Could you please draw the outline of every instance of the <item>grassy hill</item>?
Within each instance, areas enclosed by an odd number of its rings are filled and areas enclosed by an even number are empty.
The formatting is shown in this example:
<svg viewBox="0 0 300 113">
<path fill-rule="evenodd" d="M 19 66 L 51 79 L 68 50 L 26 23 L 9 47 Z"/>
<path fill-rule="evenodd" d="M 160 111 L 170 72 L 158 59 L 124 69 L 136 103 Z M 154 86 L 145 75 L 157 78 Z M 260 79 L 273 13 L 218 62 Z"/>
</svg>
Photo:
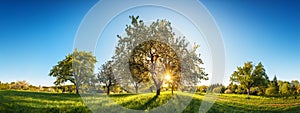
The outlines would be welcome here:
<svg viewBox="0 0 300 113">
<path fill-rule="evenodd" d="M 38 92 L 16 91 L 0 91 L 0 112 L 28 112 L 32 113 L 43 112 L 73 112 L 91 112 L 87 106 L 83 102 L 79 95 L 73 94 L 68 94 L 48 93 Z M 292 113 L 290 112 L 299 113 L 300 111 L 300 100 L 298 99 L 273 98 L 269 97 L 251 96 L 251 99 L 247 99 L 245 95 L 226 94 L 218 95 L 218 98 L 209 112 L 213 113 L 216 112 L 225 112 L 229 113 L 238 112 L 258 112 L 264 113 L 269 112 Z M 127 108 L 139 110 L 149 110 L 156 107 L 163 105 L 173 98 L 170 92 L 164 92 L 157 98 L 154 93 L 144 94 L 117 94 L 109 95 L 113 102 L 109 102 L 105 100 L 106 96 L 104 95 L 100 95 L 93 97 L 88 96 L 84 97 L 87 104 L 90 104 L 92 109 L 97 109 L 100 105 L 102 108 L 95 111 L 103 112 L 107 112 L 107 110 L 118 112 L 125 112 L 122 110 L 116 109 L 112 110 L 112 106 L 117 106 L 121 105 Z M 178 93 L 177 96 L 179 95 L 183 97 L 188 99 L 188 97 L 192 100 L 183 112 L 190 113 L 198 112 L 202 101 L 204 96 L 199 94 L 194 95 L 185 93 Z M 174 103 L 172 106 L 180 107 L 182 103 L 178 103 L 175 105 Z"/>
</svg>

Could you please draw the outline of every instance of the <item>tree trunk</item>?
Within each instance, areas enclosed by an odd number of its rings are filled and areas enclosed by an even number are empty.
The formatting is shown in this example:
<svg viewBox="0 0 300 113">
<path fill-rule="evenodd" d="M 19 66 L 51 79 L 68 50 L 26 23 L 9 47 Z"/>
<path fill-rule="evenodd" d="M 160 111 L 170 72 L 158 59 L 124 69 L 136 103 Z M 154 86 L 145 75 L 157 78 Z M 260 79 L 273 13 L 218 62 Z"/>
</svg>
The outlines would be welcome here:
<svg viewBox="0 0 300 113">
<path fill-rule="evenodd" d="M 247 88 L 248 99 L 250 99 L 250 88 Z"/>
<path fill-rule="evenodd" d="M 76 94 L 79 94 L 79 88 L 78 84 L 75 84 L 76 90 Z"/>
<path fill-rule="evenodd" d="M 156 96 L 159 96 L 160 94 L 160 89 L 161 91 L 160 86 L 158 89 L 157 87 Z"/>
<path fill-rule="evenodd" d="M 172 96 L 173 94 L 173 88 L 172 90 Z"/>
<path fill-rule="evenodd" d="M 111 94 L 110 93 L 110 86 L 108 86 L 107 89 L 107 95 Z"/>
<path fill-rule="evenodd" d="M 250 94 L 250 88 L 248 88 L 247 91 L 248 97 Z"/>
<path fill-rule="evenodd" d="M 69 88 L 69 93 L 72 93 L 73 90 L 71 85 L 70 87 L 69 85 L 68 90 Z"/>
<path fill-rule="evenodd" d="M 77 78 L 77 74 L 74 75 L 75 81 L 73 81 L 74 86 L 75 84 L 76 94 L 79 94 L 79 83 L 78 85 L 79 81 L 78 83 L 79 80 Z"/>
<path fill-rule="evenodd" d="M 138 87 L 135 87 L 136 93 L 138 93 Z"/>
</svg>

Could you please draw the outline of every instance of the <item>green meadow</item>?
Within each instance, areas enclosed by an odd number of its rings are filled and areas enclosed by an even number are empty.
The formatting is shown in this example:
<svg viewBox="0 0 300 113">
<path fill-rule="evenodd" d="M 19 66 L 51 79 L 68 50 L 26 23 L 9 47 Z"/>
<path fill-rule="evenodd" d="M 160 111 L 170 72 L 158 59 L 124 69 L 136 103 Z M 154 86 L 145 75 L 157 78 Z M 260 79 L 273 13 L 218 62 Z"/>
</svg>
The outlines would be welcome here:
<svg viewBox="0 0 300 113">
<path fill-rule="evenodd" d="M 2 90 L 0 93 L 0 112 L 6 112 L 39 113 L 65 113 L 82 112 L 87 113 L 92 112 L 84 103 L 80 95 L 74 94 L 49 93 L 41 92 L 18 91 L 12 90 Z M 228 113 L 252 112 L 255 113 L 274 113 L 278 112 L 283 113 L 300 113 L 300 99 L 288 98 L 265 97 L 259 96 L 250 96 L 251 99 L 247 99 L 247 95 L 227 94 L 220 94 L 216 100 L 212 107 L 208 112 L 211 113 L 223 112 Z M 124 112 L 115 110 L 110 106 L 120 105 L 126 108 L 138 110 L 144 110 L 146 111 L 160 106 L 167 103 L 169 99 L 173 98 L 171 92 L 163 92 L 159 97 L 155 96 L 155 93 L 141 94 L 112 94 L 109 96 L 114 102 L 103 101 L 103 97 L 100 96 L 93 98 L 95 105 L 103 105 L 100 107 L 107 107 L 106 111 L 109 110 L 115 112 Z M 204 95 L 198 93 L 194 94 L 182 93 L 177 93 L 173 96 L 179 95 L 190 96 L 192 100 L 187 107 L 182 111 L 185 113 L 195 113 L 199 112 L 199 108 L 204 97 Z M 105 111 L 97 110 L 100 112 L 104 112 Z"/>
</svg>

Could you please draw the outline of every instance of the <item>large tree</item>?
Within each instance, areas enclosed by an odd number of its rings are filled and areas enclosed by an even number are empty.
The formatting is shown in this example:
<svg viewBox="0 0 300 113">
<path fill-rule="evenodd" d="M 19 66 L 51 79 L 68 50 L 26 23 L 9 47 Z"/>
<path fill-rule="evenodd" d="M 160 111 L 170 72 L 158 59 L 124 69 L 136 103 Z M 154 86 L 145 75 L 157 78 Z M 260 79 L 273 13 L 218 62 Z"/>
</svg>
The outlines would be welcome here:
<svg viewBox="0 0 300 113">
<path fill-rule="evenodd" d="M 53 83 L 56 85 L 60 85 L 68 81 L 72 83 L 76 86 L 76 93 L 78 94 L 80 88 L 86 90 L 85 88 L 91 88 L 89 87 L 93 85 L 94 73 L 93 75 L 94 70 L 94 66 L 96 62 L 96 58 L 91 52 L 79 51 L 76 49 L 75 49 L 72 54 L 67 55 L 62 61 L 59 61 L 57 65 L 53 66 L 53 67 L 50 71 L 49 76 L 52 76 L 57 78 L 55 82 Z"/>
<path fill-rule="evenodd" d="M 235 70 L 230 79 L 233 82 L 239 83 L 241 86 L 247 89 L 247 94 L 250 95 L 250 89 L 253 87 L 265 87 L 268 83 L 268 77 L 265 71 L 264 67 L 261 62 L 256 66 L 253 65 L 252 62 L 246 62 L 243 67 L 238 67 L 236 71 Z"/>
<path fill-rule="evenodd" d="M 110 90 L 113 85 L 116 85 L 116 79 L 113 73 L 113 61 L 109 61 L 107 62 L 101 66 L 100 70 L 99 68 L 99 73 L 97 75 L 97 79 L 101 82 L 99 83 L 104 84 L 107 90 L 107 95 L 111 94 L 110 93 Z"/>
<path fill-rule="evenodd" d="M 149 26 L 145 25 L 143 21 L 138 19 L 139 17 L 130 16 L 130 19 L 132 19 L 131 25 L 127 25 L 125 30 L 126 32 L 126 36 L 118 36 L 119 40 L 116 49 L 115 54 L 113 58 L 116 62 L 117 73 L 119 77 L 117 78 L 123 78 L 122 80 L 129 77 L 129 81 L 130 81 L 134 84 L 138 84 L 142 83 L 150 78 L 154 84 L 156 88 L 157 95 L 160 95 L 160 89 L 164 83 L 167 83 L 165 76 L 169 75 L 172 81 L 169 84 L 174 86 L 179 85 L 184 85 L 191 86 L 195 84 L 199 83 L 200 79 L 207 79 L 207 74 L 204 73 L 203 68 L 199 66 L 203 63 L 199 55 L 195 53 L 199 45 L 193 45 L 195 46 L 188 50 L 189 43 L 185 41 L 185 37 L 175 37 L 175 34 L 172 30 L 171 23 L 166 20 L 158 20 L 154 22 Z M 128 66 L 130 71 L 126 70 Z"/>
</svg>

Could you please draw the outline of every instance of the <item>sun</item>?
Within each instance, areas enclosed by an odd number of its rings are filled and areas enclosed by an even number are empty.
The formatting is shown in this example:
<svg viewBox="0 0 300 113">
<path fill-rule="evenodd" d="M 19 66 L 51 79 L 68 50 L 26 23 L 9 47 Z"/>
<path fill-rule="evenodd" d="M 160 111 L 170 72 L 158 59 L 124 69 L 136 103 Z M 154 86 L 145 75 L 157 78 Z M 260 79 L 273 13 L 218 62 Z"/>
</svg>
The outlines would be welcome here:
<svg viewBox="0 0 300 113">
<path fill-rule="evenodd" d="M 170 81 L 171 80 L 171 76 L 167 74 L 165 76 L 165 80 Z"/>
</svg>

